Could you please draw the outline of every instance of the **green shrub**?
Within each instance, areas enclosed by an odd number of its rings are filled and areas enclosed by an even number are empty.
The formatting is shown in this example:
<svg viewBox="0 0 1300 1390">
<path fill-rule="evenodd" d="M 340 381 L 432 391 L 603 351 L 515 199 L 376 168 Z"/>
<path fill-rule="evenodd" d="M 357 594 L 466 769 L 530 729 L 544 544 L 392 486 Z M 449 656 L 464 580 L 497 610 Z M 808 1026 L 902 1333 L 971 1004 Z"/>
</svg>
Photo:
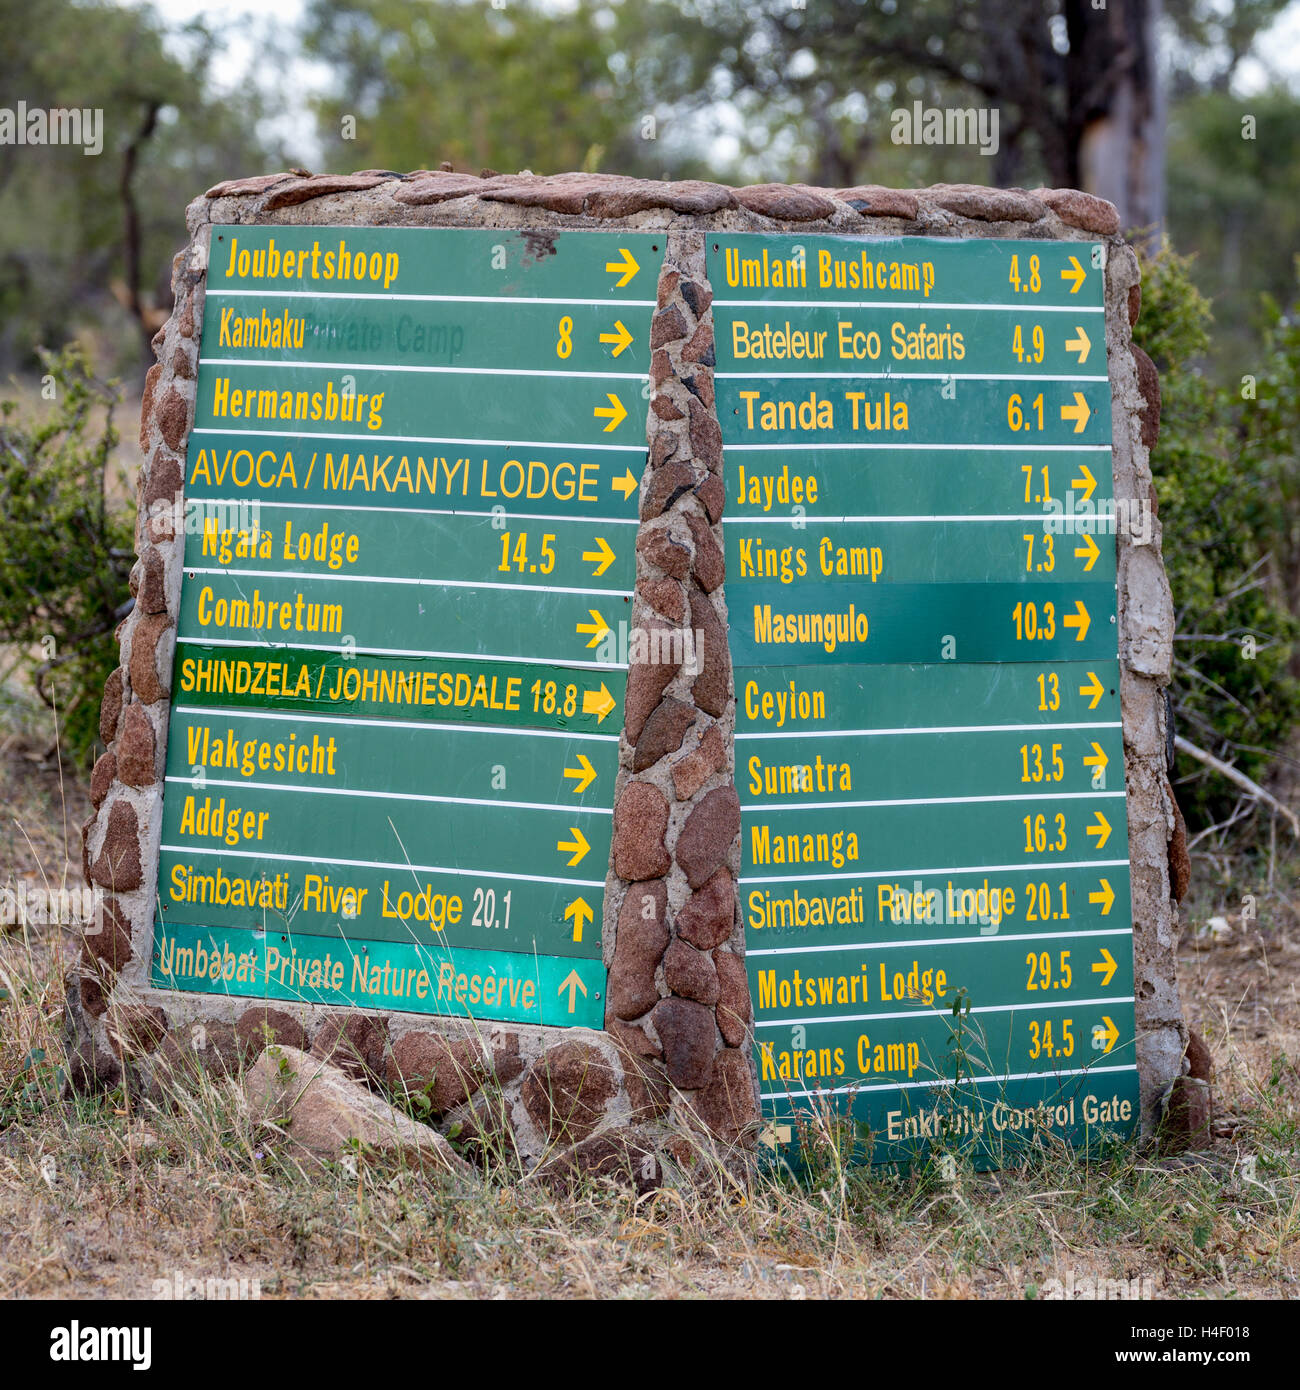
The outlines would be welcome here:
<svg viewBox="0 0 1300 1390">
<path fill-rule="evenodd" d="M 1171 692 L 1177 729 L 1186 739 L 1259 780 L 1300 716 L 1300 690 L 1289 669 L 1299 626 L 1289 606 L 1277 536 L 1296 525 L 1295 437 L 1284 438 L 1285 411 L 1294 419 L 1296 384 L 1300 379 L 1300 342 L 1280 334 L 1268 360 L 1277 374 L 1278 408 L 1263 410 L 1264 401 L 1240 400 L 1206 376 L 1203 363 L 1209 344 L 1211 308 L 1189 277 L 1189 261 L 1165 247 L 1144 260 L 1142 310 L 1134 336 L 1160 370 L 1162 401 L 1160 436 L 1152 460 L 1163 531 L 1163 548 L 1176 610 L 1175 667 Z M 1225 819 L 1241 794 L 1236 787 L 1198 762 L 1179 755 L 1179 800 L 1190 822 Z"/>
<path fill-rule="evenodd" d="M 98 709 L 104 681 L 118 661 L 115 627 L 130 609 L 129 575 L 134 559 L 132 528 L 126 509 L 112 505 L 109 490 L 118 435 L 111 418 L 119 397 L 115 384 L 96 381 L 76 347 L 54 354 L 43 352 L 45 411 L 24 421 L 14 401 L 0 401 L 0 630 L 0 641 L 18 645 L 24 652 L 36 692 L 58 714 L 61 745 L 83 771 L 90 766 L 97 738 Z"/>
</svg>

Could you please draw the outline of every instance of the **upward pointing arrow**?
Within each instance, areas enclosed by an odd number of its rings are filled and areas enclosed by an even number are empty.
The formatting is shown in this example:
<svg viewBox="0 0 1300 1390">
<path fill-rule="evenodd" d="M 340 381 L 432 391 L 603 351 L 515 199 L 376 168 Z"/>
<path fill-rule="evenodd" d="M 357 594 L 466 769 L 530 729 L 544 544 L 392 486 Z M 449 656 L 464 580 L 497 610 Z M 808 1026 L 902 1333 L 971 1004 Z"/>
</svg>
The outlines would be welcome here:
<svg viewBox="0 0 1300 1390">
<path fill-rule="evenodd" d="M 1085 280 L 1087 273 L 1075 256 L 1069 255 L 1070 268 L 1062 269 L 1060 273 L 1062 279 L 1071 282 L 1071 294 L 1077 293 Z"/>
<path fill-rule="evenodd" d="M 568 1013 L 573 1014 L 576 1010 L 576 995 L 579 990 L 585 998 L 588 992 L 576 970 L 572 969 L 569 974 L 561 983 L 556 994 L 562 997 L 566 990 L 569 992 Z"/>
<path fill-rule="evenodd" d="M 621 259 L 605 263 L 605 272 L 622 277 L 615 281 L 618 288 L 623 288 L 635 277 L 640 268 L 638 263 L 627 248 L 619 248 L 619 255 Z"/>
<path fill-rule="evenodd" d="M 565 920 L 573 919 L 573 942 L 578 943 L 582 942 L 584 921 L 590 923 L 593 919 L 593 913 L 591 908 L 580 895 L 567 906 L 564 914 Z"/>
</svg>

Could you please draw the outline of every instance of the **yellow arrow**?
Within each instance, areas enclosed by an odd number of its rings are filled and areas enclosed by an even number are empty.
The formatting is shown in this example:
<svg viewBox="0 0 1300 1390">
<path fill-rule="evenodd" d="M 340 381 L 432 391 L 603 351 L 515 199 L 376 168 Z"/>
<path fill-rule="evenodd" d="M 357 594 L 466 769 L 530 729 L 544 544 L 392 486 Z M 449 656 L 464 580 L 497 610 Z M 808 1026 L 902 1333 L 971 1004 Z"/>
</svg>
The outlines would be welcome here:
<svg viewBox="0 0 1300 1390">
<path fill-rule="evenodd" d="M 617 288 L 623 288 L 633 279 L 640 269 L 639 265 L 628 249 L 619 247 L 619 254 L 622 259 L 605 263 L 605 272 L 622 276 L 616 282 Z"/>
<path fill-rule="evenodd" d="M 1082 534 L 1083 546 L 1074 548 L 1074 557 L 1085 560 L 1084 567 L 1085 573 L 1090 571 L 1101 552 L 1091 535 L 1086 532 Z"/>
<path fill-rule="evenodd" d="M 1083 492 L 1084 500 L 1089 500 L 1096 488 L 1097 482 L 1093 474 L 1086 464 L 1079 464 L 1080 477 L 1072 480 L 1070 485 L 1072 490 Z"/>
<path fill-rule="evenodd" d="M 564 916 L 566 921 L 572 917 L 574 921 L 573 930 L 573 941 L 578 944 L 582 941 L 584 921 L 590 923 L 593 919 L 593 913 L 591 908 L 582 897 L 578 897 L 566 907 Z"/>
<path fill-rule="evenodd" d="M 637 488 L 638 481 L 629 469 L 622 478 L 616 477 L 611 478 L 611 487 L 620 492 L 626 501 Z"/>
<path fill-rule="evenodd" d="M 611 432 L 626 418 L 627 412 L 620 399 L 612 393 L 605 393 L 610 404 L 609 408 L 598 406 L 593 408 L 593 416 L 599 418 L 609 418 L 610 423 L 605 426 L 603 432 Z"/>
<path fill-rule="evenodd" d="M 571 841 L 557 841 L 557 851 L 564 853 L 572 852 L 572 856 L 568 861 L 568 866 L 572 867 L 578 864 L 585 856 L 591 847 L 578 827 L 571 827 L 570 832 L 575 838 Z"/>
<path fill-rule="evenodd" d="M 1091 342 L 1083 326 L 1076 325 L 1076 338 L 1066 340 L 1065 345 L 1066 352 L 1079 352 L 1078 364 L 1083 365 L 1087 360 L 1090 350 Z"/>
<path fill-rule="evenodd" d="M 1108 841 L 1111 830 L 1110 825 L 1101 811 L 1096 811 L 1097 824 L 1086 827 L 1086 835 L 1097 837 L 1096 849 L 1101 850 Z"/>
<path fill-rule="evenodd" d="M 620 320 L 616 320 L 614 333 L 600 333 L 599 342 L 614 344 L 612 355 L 616 359 L 624 349 L 629 346 L 634 340 L 633 336 Z"/>
<path fill-rule="evenodd" d="M 584 754 L 578 752 L 577 759 L 581 766 L 577 768 L 564 768 L 564 777 L 575 780 L 578 784 L 573 790 L 575 795 L 580 794 L 597 778 L 597 772 Z"/>
<path fill-rule="evenodd" d="M 1093 741 L 1091 745 L 1095 756 L 1084 756 L 1083 761 L 1084 766 L 1093 766 L 1104 770 L 1108 764 L 1108 758 L 1105 752 L 1097 742 Z"/>
<path fill-rule="evenodd" d="M 586 645 L 589 648 L 596 647 L 610 630 L 606 622 L 597 610 L 589 609 L 589 614 L 593 621 L 592 623 L 579 623 L 575 625 L 575 629 L 578 634 L 588 633 L 592 634 Z"/>
<path fill-rule="evenodd" d="M 1108 1016 L 1103 1015 L 1103 1024 L 1094 1028 L 1094 1042 L 1100 1038 L 1105 1038 L 1105 1044 L 1102 1049 L 1106 1054 L 1110 1051 L 1119 1037 L 1119 1031 L 1112 1019 Z"/>
<path fill-rule="evenodd" d="M 593 577 L 600 577 L 614 561 L 616 557 L 614 552 L 603 537 L 595 537 L 595 544 L 598 548 L 592 551 L 583 552 L 582 559 L 587 562 L 598 565 L 593 572 Z"/>
<path fill-rule="evenodd" d="M 1073 627 L 1078 629 L 1076 636 L 1076 641 L 1084 641 L 1090 626 L 1090 617 L 1081 600 L 1076 600 L 1076 614 L 1066 616 L 1063 620 L 1063 625 L 1067 628 Z"/>
<path fill-rule="evenodd" d="M 789 1143 L 791 1138 L 792 1131 L 790 1125 L 779 1125 L 771 1121 L 766 1128 L 760 1133 L 760 1142 L 769 1148 L 776 1149 L 779 1145 Z"/>
<path fill-rule="evenodd" d="M 597 714 L 599 724 L 616 706 L 616 702 L 602 681 L 599 691 L 583 691 L 583 714 Z"/>
<path fill-rule="evenodd" d="M 1077 293 L 1086 278 L 1087 273 L 1075 256 L 1071 255 L 1069 259 L 1072 269 L 1062 269 L 1060 273 L 1063 280 L 1072 281 L 1071 288 L 1071 293 Z"/>
<path fill-rule="evenodd" d="M 1114 892 L 1106 878 L 1099 878 L 1099 892 L 1089 893 L 1089 903 L 1101 905 L 1101 915 L 1108 915 L 1115 898 Z"/>
<path fill-rule="evenodd" d="M 1074 404 L 1069 406 L 1062 404 L 1060 408 L 1060 415 L 1062 420 L 1071 420 L 1075 422 L 1073 433 L 1083 432 L 1090 414 L 1090 409 L 1086 399 L 1080 391 L 1074 391 Z"/>
<path fill-rule="evenodd" d="M 1090 697 L 1089 709 L 1094 711 L 1105 692 L 1105 687 L 1093 671 L 1088 672 L 1089 683 L 1080 687 L 1078 693 L 1082 696 Z"/>
<path fill-rule="evenodd" d="M 574 968 L 561 983 L 556 994 L 562 997 L 566 990 L 569 994 L 568 1013 L 573 1014 L 576 1010 L 576 995 L 579 990 L 585 998 L 588 992 L 577 972 Z"/>
<path fill-rule="evenodd" d="M 1092 972 L 1104 976 L 1100 983 L 1103 988 L 1108 986 L 1117 969 L 1117 963 L 1109 951 L 1103 946 L 1101 950 L 1102 960 L 1091 965 Z"/>
</svg>

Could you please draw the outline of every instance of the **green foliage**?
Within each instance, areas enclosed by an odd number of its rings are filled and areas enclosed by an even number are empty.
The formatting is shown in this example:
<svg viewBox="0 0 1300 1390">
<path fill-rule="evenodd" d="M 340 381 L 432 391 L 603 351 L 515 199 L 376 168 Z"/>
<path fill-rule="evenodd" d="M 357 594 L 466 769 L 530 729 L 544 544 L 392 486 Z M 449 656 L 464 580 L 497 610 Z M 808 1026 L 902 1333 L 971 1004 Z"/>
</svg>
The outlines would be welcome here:
<svg viewBox="0 0 1300 1390">
<path fill-rule="evenodd" d="M 1266 324 L 1260 292 L 1285 303 L 1295 285 L 1292 257 L 1300 241 L 1300 104 L 1292 92 L 1276 90 L 1255 94 L 1246 100 L 1221 92 L 1192 95 L 1172 106 L 1169 129 L 1168 229 L 1175 246 L 1197 249 L 1193 275 L 1199 287 L 1214 302 L 1216 325 L 1207 349 L 1218 373 L 1235 379 L 1258 370 L 1260 331 Z"/>
<path fill-rule="evenodd" d="M 605 11 L 583 2 L 571 10 L 544 9 L 514 0 L 499 11 L 480 1 L 413 6 L 402 0 L 311 0 L 304 37 L 306 53 L 329 64 L 336 75 L 336 93 L 317 101 L 321 135 L 333 165 L 343 168 L 436 169 L 443 160 L 472 173 L 488 167 L 508 174 L 527 168 L 539 173 L 595 169 L 605 164 L 621 173 L 648 172 L 653 145 L 641 141 L 629 91 L 609 67 L 614 47 Z"/>
<path fill-rule="evenodd" d="M 1258 779 L 1300 715 L 1300 689 L 1287 670 L 1298 628 L 1280 589 L 1270 529 L 1294 524 L 1295 482 L 1291 480 L 1291 521 L 1282 520 L 1287 504 L 1279 485 L 1286 452 L 1294 453 L 1294 444 L 1274 435 L 1254 402 L 1239 402 L 1214 384 L 1199 365 L 1209 343 L 1210 306 L 1191 281 L 1190 258 L 1178 257 L 1166 245 L 1144 262 L 1142 311 L 1134 336 L 1160 370 L 1162 401 L 1160 437 L 1152 459 L 1163 530 L 1163 548 L 1176 610 L 1175 669 L 1172 694 L 1177 728 L 1192 742 Z M 1239 792 L 1196 761 L 1179 758 L 1180 800 L 1189 819 L 1224 819 L 1236 802 Z M 1279 371 L 1290 373 L 1289 385 L 1277 394 L 1294 412 L 1300 353 L 1292 342 L 1292 357 L 1279 347 Z M 1257 457 L 1269 459 L 1269 466 L 1251 466 L 1241 439 L 1258 429 Z"/>
<path fill-rule="evenodd" d="M 25 0 L 0 0 L 0 91 L 5 105 L 102 111 L 102 150 L 96 154 L 71 145 L 0 145 L 0 360 L 23 368 L 36 365 L 38 343 L 63 343 L 79 332 L 104 328 L 103 359 L 118 371 L 139 364 L 148 335 L 129 315 L 132 241 L 122 183 L 134 158 L 130 187 L 139 241 L 139 287 L 148 301 L 165 309 L 169 294 L 171 257 L 184 238 L 183 205 L 217 180 L 235 173 L 260 172 L 268 156 L 257 130 L 267 104 L 259 91 L 242 88 L 234 101 L 212 92 L 210 68 L 221 48 L 214 35 L 198 23 L 167 29 L 148 8 L 85 0 L 42 0 L 38 18 Z"/>
<path fill-rule="evenodd" d="M 130 609 L 129 574 L 133 561 L 132 530 L 123 508 L 109 501 L 118 435 L 111 418 L 118 397 L 116 385 L 96 381 L 79 351 L 71 348 L 58 355 L 42 353 L 47 390 L 54 392 L 41 417 L 23 422 L 13 401 L 0 402 L 0 510 L 6 522 L 0 529 L 0 640 L 23 648 L 38 694 L 59 712 L 61 741 L 79 765 L 88 766 L 97 735 L 98 707 L 104 681 L 117 663 L 116 625 Z"/>
<path fill-rule="evenodd" d="M 58 1103 L 65 1085 L 65 1075 L 62 1067 L 41 1048 L 33 1048 L 20 1061 L 18 1069 L 11 1077 L 0 1082 L 0 1131 L 12 1124 L 29 1122 Z"/>
<path fill-rule="evenodd" d="M 1254 382 L 1255 400 L 1243 402 L 1242 459 L 1246 471 L 1262 483 L 1262 502 L 1253 521 L 1272 552 L 1272 575 L 1292 614 L 1300 615 L 1300 298 L 1286 315 L 1270 296 L 1265 296 L 1262 370 Z M 1300 652 L 1292 658 L 1292 675 L 1300 675 Z M 1294 265 L 1300 282 L 1300 257 Z"/>
</svg>

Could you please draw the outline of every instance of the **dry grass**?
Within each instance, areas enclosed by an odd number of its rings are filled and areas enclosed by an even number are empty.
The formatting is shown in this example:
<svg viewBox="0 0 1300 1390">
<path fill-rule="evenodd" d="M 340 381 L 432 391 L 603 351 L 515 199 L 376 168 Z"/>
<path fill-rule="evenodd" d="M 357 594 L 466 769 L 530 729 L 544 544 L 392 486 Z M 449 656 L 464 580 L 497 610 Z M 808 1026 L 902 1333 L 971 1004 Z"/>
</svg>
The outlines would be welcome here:
<svg viewBox="0 0 1300 1390">
<path fill-rule="evenodd" d="M 0 1297 L 150 1297 L 158 1279 L 256 1280 L 261 1297 L 570 1297 L 591 1298 L 1034 1297 L 1051 1278 L 1151 1279 L 1157 1297 L 1295 1296 L 1300 1275 L 1300 1084 L 1293 936 L 1273 933 L 1263 947 L 1236 945 L 1243 959 L 1216 961 L 1224 943 L 1199 944 L 1184 962 L 1189 1002 L 1216 1055 L 1219 1119 L 1212 1148 L 1166 1161 L 1132 1151 L 1086 1167 L 1062 1150 L 1046 1151 L 1023 1168 L 984 1174 L 962 1169 L 946 1184 L 933 1169 L 907 1176 L 838 1167 L 833 1132 L 824 1129 L 805 1177 L 766 1170 L 745 1194 L 721 1175 L 642 1196 L 605 1182 L 561 1194 L 500 1164 L 467 1181 L 341 1165 L 305 1170 L 275 1132 L 255 1127 L 236 1083 L 203 1081 L 163 1108 L 116 1095 L 67 1099 L 61 1073 L 62 972 L 76 944 L 61 928 L 30 927 L 0 938 Z M 46 804 L 43 839 L 26 827 L 6 841 L 17 855 L 29 840 L 62 860 L 62 810 Z M 31 764 L 14 761 L 0 767 L 0 792 L 12 814 Z M 35 864 L 10 862 L 9 873 L 38 874 Z"/>
</svg>

